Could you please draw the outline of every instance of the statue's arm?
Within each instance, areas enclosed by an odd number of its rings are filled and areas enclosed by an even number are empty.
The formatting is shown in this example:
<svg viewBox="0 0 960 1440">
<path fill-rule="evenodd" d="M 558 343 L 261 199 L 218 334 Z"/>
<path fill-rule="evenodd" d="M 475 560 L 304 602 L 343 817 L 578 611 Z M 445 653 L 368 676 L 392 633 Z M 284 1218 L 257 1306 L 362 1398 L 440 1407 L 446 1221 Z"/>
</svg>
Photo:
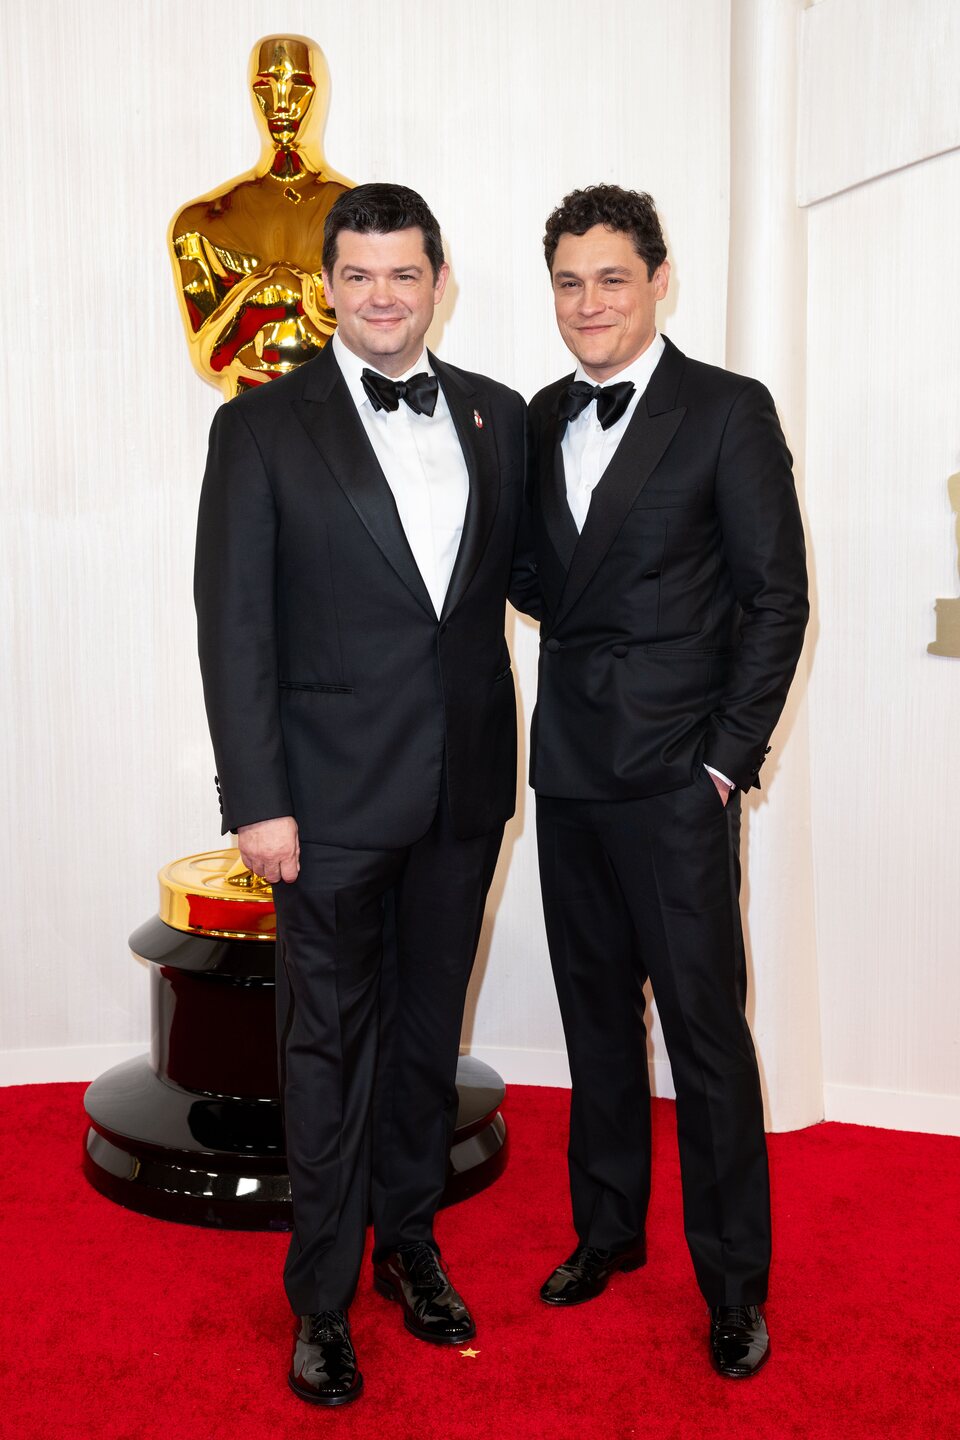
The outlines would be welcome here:
<svg viewBox="0 0 960 1440">
<path fill-rule="evenodd" d="M 216 244 L 198 230 L 186 230 L 173 236 L 171 243 L 189 324 L 194 334 L 199 334 L 211 320 L 229 320 L 240 306 L 252 287 L 262 281 L 263 261 L 259 256 Z"/>
</svg>

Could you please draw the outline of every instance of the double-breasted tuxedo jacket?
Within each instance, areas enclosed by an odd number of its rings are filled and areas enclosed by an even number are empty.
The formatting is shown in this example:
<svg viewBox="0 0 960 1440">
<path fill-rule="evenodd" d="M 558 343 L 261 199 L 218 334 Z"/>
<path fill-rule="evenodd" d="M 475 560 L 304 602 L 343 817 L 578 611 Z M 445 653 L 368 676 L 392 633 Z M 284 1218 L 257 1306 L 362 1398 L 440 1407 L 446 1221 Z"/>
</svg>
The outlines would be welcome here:
<svg viewBox="0 0 960 1440">
<path fill-rule="evenodd" d="M 808 612 L 803 537 L 788 452 L 770 395 L 760 383 L 687 358 L 667 339 L 665 352 L 594 495 L 580 536 L 567 506 L 556 401 L 571 375 L 539 392 L 529 407 L 539 461 L 533 481 L 533 522 L 542 601 L 540 674 L 531 742 L 531 784 L 538 793 L 573 798 L 618 799 L 655 794 L 689 784 L 704 761 L 745 789 L 756 785 L 771 733 L 780 713 L 798 660 Z"/>
<path fill-rule="evenodd" d="M 303 839 L 354 847 L 406 845 L 425 831 L 435 813 L 444 755 L 451 816 L 461 838 L 489 832 L 511 816 L 515 801 L 516 723 L 514 688 L 502 624 L 524 481 L 525 413 L 520 397 L 494 382 L 430 358 L 454 419 L 469 473 L 469 495 L 461 544 L 441 616 L 436 614 L 405 537 L 394 501 L 330 347 L 301 368 L 222 407 L 215 417 L 200 509 L 195 593 L 206 704 L 218 770 L 224 832 L 266 818 L 293 814 Z"/>
</svg>

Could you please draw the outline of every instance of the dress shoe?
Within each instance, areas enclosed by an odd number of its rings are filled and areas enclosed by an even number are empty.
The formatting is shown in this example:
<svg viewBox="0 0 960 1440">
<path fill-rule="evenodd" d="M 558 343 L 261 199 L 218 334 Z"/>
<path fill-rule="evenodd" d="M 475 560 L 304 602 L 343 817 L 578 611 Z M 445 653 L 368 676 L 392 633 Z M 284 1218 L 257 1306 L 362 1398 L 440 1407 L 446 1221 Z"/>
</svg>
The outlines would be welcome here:
<svg viewBox="0 0 960 1440">
<path fill-rule="evenodd" d="M 766 1323 L 758 1305 L 725 1305 L 711 1308 L 710 1350 L 713 1363 L 718 1373 L 729 1378 L 748 1378 L 756 1373 L 769 1357 L 770 1345 Z"/>
<path fill-rule="evenodd" d="M 382 1296 L 403 1305 L 405 1327 L 418 1338 L 437 1344 L 455 1345 L 467 1341 L 476 1334 L 476 1327 L 463 1300 L 450 1283 L 436 1251 L 426 1241 L 400 1248 L 374 1264 L 374 1287 Z"/>
<path fill-rule="evenodd" d="M 540 1297 L 547 1305 L 568 1306 L 583 1303 L 597 1297 L 604 1289 L 611 1275 L 618 1271 L 631 1271 L 642 1267 L 646 1261 L 645 1239 L 641 1237 L 629 1247 L 614 1252 L 586 1245 L 579 1245 L 570 1257 L 553 1272 L 541 1288 Z"/>
<path fill-rule="evenodd" d="M 295 1342 L 288 1382 L 290 1388 L 301 1398 L 316 1405 L 333 1406 L 347 1404 L 358 1397 L 363 1387 L 363 1379 L 358 1369 L 346 1314 L 341 1311 L 329 1310 L 301 1316 L 295 1335 Z"/>
</svg>

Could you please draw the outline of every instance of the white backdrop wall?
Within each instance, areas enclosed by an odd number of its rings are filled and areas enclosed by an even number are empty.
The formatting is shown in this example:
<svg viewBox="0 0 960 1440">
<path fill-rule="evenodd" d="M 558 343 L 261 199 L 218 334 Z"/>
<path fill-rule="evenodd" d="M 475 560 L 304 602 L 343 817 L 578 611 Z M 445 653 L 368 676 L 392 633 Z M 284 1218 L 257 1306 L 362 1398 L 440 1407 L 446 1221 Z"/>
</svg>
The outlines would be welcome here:
<svg viewBox="0 0 960 1440">
<path fill-rule="evenodd" d="M 731 14 L 731 204 L 727 306 L 726 364 L 736 372 L 762 376 L 775 398 L 794 461 L 794 473 L 802 508 L 805 476 L 805 362 L 806 219 L 796 203 L 797 65 L 801 0 L 733 0 Z M 745 827 L 741 850 L 747 879 L 743 891 L 748 966 L 752 980 L 748 1010 L 758 1050 L 768 1127 L 789 1130 L 822 1118 L 823 1106 L 812 842 L 810 827 L 810 757 L 807 715 L 808 675 L 816 628 L 813 624 L 762 774 L 763 787 L 743 797 Z"/>
<path fill-rule="evenodd" d="M 960 279 L 955 240 L 960 224 L 960 150 L 943 151 L 947 141 L 960 146 L 960 107 L 943 105 L 936 84 L 901 126 L 887 122 L 887 151 L 858 134 L 872 119 L 861 92 L 877 89 L 877 78 L 862 73 L 862 44 L 843 10 L 863 9 L 858 0 L 844 0 L 830 17 L 830 2 L 818 7 L 816 32 L 807 52 L 807 88 L 814 96 L 819 63 L 846 67 L 843 148 L 861 161 L 863 182 L 810 207 L 807 301 L 807 513 L 815 544 L 821 630 L 810 682 L 810 737 L 827 1116 L 960 1133 L 960 772 L 960 661 L 926 654 L 935 631 L 934 598 L 958 594 L 956 522 L 948 504 L 947 479 L 960 468 Z M 949 6 L 889 56 L 890 71 L 938 73 L 944 45 L 955 76 L 960 62 L 960 16 Z M 812 142 L 805 167 L 810 194 L 832 191 L 832 163 Z M 831 26 L 832 53 L 818 52 L 822 26 Z M 904 132 L 911 136 L 910 168 L 893 168 L 905 161 Z M 924 2 L 912 17 L 932 16 Z M 874 179 L 879 163 L 893 171 Z"/>
<path fill-rule="evenodd" d="M 800 151 L 803 199 L 814 199 L 808 215 L 806 505 L 814 549 L 819 624 L 809 689 L 814 849 L 826 1115 L 832 1118 L 960 1133 L 960 768 L 960 661 L 926 654 L 935 633 L 934 599 L 958 594 L 956 526 L 946 482 L 960 467 L 960 273 L 955 259 L 960 213 L 960 116 L 955 80 L 960 64 L 960 11 L 928 0 L 824 0 L 804 15 Z M 885 43 L 864 43 L 865 25 Z"/>
<path fill-rule="evenodd" d="M 935 633 L 934 598 L 958 594 L 955 518 L 950 512 L 946 480 L 960 468 L 960 280 L 950 233 L 960 221 L 960 152 L 954 152 L 827 201 L 810 215 L 808 515 L 816 543 L 821 626 L 810 688 L 815 850 L 827 1115 L 837 1118 L 861 1117 L 902 1128 L 942 1128 L 960 1134 L 960 764 L 960 661 L 926 654 Z M 842 281 L 854 268 L 863 283 L 851 288 Z"/>
<path fill-rule="evenodd" d="M 221 844 L 194 646 L 190 590 L 194 515 L 209 422 L 220 397 L 194 376 L 180 328 L 163 235 L 173 209 L 252 164 L 259 145 L 244 84 L 247 54 L 258 36 L 276 30 L 309 33 L 325 48 L 334 86 L 325 146 L 330 163 L 353 179 L 401 179 L 424 191 L 442 221 L 455 282 L 431 340 L 449 359 L 493 373 L 528 395 L 568 366 L 555 331 L 539 240 L 546 213 L 569 187 L 609 178 L 653 192 L 664 217 L 675 277 L 660 321 L 685 351 L 758 374 L 774 388 L 795 454 L 811 539 L 816 621 L 763 789 L 748 805 L 746 904 L 757 1004 L 753 1014 L 771 1121 L 778 1129 L 828 1116 L 960 1132 L 958 798 L 955 736 L 960 663 L 926 656 L 935 596 L 958 592 L 946 477 L 959 468 L 956 236 L 960 219 L 960 155 L 918 162 L 959 142 L 936 85 L 919 131 L 898 48 L 883 44 L 884 25 L 911 15 L 910 44 L 951 53 L 944 74 L 960 71 L 960 43 L 945 0 L 825 0 L 805 11 L 800 0 L 526 0 L 480 4 L 235 0 L 194 0 L 186 22 L 158 0 L 38 0 L 3 10 L 9 53 L 43 59 L 9 68 L 0 137 L 8 282 L 0 293 L 6 348 L 1 395 L 6 461 L 2 474 L 3 776 L 8 911 L 0 973 L 0 1081 L 86 1077 L 147 1045 L 147 978 L 126 951 L 126 935 L 156 908 L 155 869 L 168 858 Z M 464 1041 L 515 1080 L 562 1084 L 567 1075 L 538 902 L 532 799 L 521 785 L 519 812 L 507 835 L 468 1009 Z M 535 699 L 536 628 L 508 616 L 525 727 Z M 853 95 L 884 93 L 883 67 L 905 111 L 878 142 Z M 654 1075 L 670 1093 L 662 1039 L 654 1031 Z M 831 195 L 838 134 L 843 138 L 843 195 Z"/>
<path fill-rule="evenodd" d="M 0 292 L 6 348 L 3 387 L 3 618 L 7 681 L 3 688 L 4 870 L 10 903 L 0 983 L 0 1075 L 8 1080 L 83 1078 L 146 1045 L 147 978 L 125 948 L 130 930 L 156 910 L 156 869 L 170 858 L 222 844 L 196 663 L 191 592 L 193 528 L 210 420 L 220 397 L 189 366 L 163 240 L 175 208 L 254 163 L 260 146 L 246 87 L 247 56 L 257 37 L 275 30 L 310 34 L 324 47 L 333 83 L 325 150 L 331 164 L 354 180 L 400 179 L 425 192 L 442 223 L 455 282 L 432 340 L 450 360 L 491 372 L 528 395 L 565 368 L 539 242 L 547 212 L 573 186 L 608 178 L 653 191 L 664 213 L 677 277 L 665 319 L 671 334 L 689 352 L 722 363 L 724 346 L 728 167 L 728 0 L 582 4 L 561 0 L 468 4 L 238 0 L 197 0 L 178 18 L 162 0 L 41 0 L 3 6 L 8 53 L 37 59 L 10 67 L 0 137 L 8 282 Z M 464 1034 L 478 1053 L 499 1057 L 509 1078 L 564 1079 L 563 1041 L 542 932 L 531 804 L 521 786 L 519 815 L 508 833 Z M 510 617 L 525 724 L 533 708 L 537 640 L 535 627 Z"/>
</svg>

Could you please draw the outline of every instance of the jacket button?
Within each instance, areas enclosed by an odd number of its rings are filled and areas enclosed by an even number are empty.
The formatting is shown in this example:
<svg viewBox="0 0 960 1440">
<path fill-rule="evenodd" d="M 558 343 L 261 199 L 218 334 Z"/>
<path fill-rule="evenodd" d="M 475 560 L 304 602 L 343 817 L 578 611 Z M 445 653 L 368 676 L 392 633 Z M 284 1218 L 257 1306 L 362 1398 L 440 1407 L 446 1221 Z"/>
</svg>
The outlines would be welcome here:
<svg viewBox="0 0 960 1440">
<path fill-rule="evenodd" d="M 439 627 L 438 634 L 443 635 L 446 633 L 448 626 L 447 622 L 443 622 Z"/>
<path fill-rule="evenodd" d="M 560 651 L 561 645 L 559 641 L 556 638 L 552 637 L 545 642 L 545 647 L 549 653 L 556 653 Z"/>
<path fill-rule="evenodd" d="M 624 645 L 617 645 L 612 648 L 612 655 L 619 659 L 625 658 L 629 652 L 628 647 Z"/>
<path fill-rule="evenodd" d="M 643 573 L 642 578 L 649 579 L 659 578 L 661 573 L 659 569 L 653 569 Z"/>
</svg>

